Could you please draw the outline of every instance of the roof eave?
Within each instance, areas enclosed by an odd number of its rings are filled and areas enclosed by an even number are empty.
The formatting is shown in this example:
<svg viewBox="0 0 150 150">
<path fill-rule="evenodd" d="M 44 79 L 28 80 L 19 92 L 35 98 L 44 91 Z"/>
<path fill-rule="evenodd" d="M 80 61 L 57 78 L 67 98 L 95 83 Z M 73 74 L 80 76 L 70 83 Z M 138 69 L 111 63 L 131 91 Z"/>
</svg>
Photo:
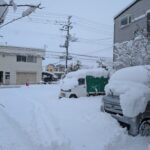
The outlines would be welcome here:
<svg viewBox="0 0 150 150">
<path fill-rule="evenodd" d="M 134 0 L 134 1 L 127 6 L 127 7 L 117 14 L 114 18 L 114 20 L 118 18 L 120 16 L 126 11 L 133 6 L 138 2 L 142 0 Z"/>
</svg>

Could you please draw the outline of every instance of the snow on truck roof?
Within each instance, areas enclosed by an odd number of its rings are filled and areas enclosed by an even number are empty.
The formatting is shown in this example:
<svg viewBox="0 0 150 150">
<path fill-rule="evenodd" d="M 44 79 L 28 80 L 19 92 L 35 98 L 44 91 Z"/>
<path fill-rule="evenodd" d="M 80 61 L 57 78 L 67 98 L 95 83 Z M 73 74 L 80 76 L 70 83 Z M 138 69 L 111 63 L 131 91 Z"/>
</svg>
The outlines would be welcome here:
<svg viewBox="0 0 150 150">
<path fill-rule="evenodd" d="M 90 75 L 96 77 L 108 77 L 109 74 L 108 71 L 104 70 L 106 69 L 100 68 L 96 68 L 98 69 L 83 69 L 73 72 L 68 73 L 66 76 L 66 78 L 84 78 L 88 75 Z"/>
<path fill-rule="evenodd" d="M 104 70 L 106 69 L 100 68 L 96 68 L 98 69 L 83 69 L 73 72 L 68 73 L 64 79 L 62 80 L 60 85 L 61 89 L 66 90 L 73 88 L 75 85 L 78 85 L 78 79 L 80 78 L 84 78 L 88 75 L 90 75 L 96 77 L 108 77 L 109 75 L 108 71 Z"/>
</svg>

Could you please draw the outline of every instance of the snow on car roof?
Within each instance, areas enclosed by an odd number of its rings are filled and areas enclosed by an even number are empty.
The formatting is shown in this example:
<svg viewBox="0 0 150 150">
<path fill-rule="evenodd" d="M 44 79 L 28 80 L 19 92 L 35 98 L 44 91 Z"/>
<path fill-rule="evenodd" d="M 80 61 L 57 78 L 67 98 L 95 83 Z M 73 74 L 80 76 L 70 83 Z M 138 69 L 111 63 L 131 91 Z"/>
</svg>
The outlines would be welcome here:
<svg viewBox="0 0 150 150">
<path fill-rule="evenodd" d="M 128 81 L 140 83 L 149 84 L 150 82 L 150 65 L 142 65 L 144 66 L 139 66 L 129 67 L 121 69 L 113 74 L 110 80 L 110 82 L 116 80 Z"/>
<path fill-rule="evenodd" d="M 120 70 L 113 74 L 105 88 L 105 91 L 106 95 L 110 95 L 112 94 L 120 97 L 120 104 L 124 115 L 130 117 L 134 117 L 138 115 L 139 113 L 143 113 L 145 111 L 148 101 L 150 101 L 149 96 L 150 98 L 150 87 L 149 89 L 150 83 L 150 65 L 144 66 L 137 66 L 125 68 Z"/>
</svg>

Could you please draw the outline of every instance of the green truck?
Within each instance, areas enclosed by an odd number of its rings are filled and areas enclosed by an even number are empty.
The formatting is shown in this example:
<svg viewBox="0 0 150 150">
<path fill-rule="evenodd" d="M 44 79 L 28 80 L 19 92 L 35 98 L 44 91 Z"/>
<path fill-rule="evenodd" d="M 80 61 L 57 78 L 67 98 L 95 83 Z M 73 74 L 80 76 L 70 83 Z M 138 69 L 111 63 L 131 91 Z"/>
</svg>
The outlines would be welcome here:
<svg viewBox="0 0 150 150">
<path fill-rule="evenodd" d="M 100 68 L 98 69 L 87 69 L 81 70 L 74 72 L 70 73 L 63 79 L 60 93 L 59 97 L 62 98 L 62 97 L 71 98 L 75 98 L 88 96 L 93 95 L 100 95 L 105 94 L 104 90 L 105 86 L 108 82 L 109 78 L 109 73 L 107 70 Z"/>
<path fill-rule="evenodd" d="M 108 77 L 104 78 L 106 77 L 100 77 L 86 76 L 86 86 L 87 94 L 90 95 L 104 94 L 105 93 L 104 89 L 106 84 L 108 83 L 108 79 L 110 79 Z"/>
</svg>

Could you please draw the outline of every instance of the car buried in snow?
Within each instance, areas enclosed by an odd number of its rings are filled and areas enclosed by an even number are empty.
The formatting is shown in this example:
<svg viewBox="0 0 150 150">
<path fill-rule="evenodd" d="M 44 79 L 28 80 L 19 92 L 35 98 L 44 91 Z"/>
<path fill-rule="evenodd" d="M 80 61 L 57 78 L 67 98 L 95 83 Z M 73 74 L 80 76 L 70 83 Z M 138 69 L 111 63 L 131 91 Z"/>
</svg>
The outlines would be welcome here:
<svg viewBox="0 0 150 150">
<path fill-rule="evenodd" d="M 58 77 L 54 74 L 47 71 L 43 71 L 45 72 L 42 72 L 42 82 L 45 84 L 52 84 L 50 83 L 54 82 L 58 80 Z"/>
<path fill-rule="evenodd" d="M 135 136 L 139 134 L 143 136 L 149 136 L 150 134 L 150 65 L 146 65 L 148 66 L 140 66 L 128 67 L 120 70 L 114 73 L 111 77 L 108 84 L 107 84 L 105 88 L 106 96 L 103 97 L 102 102 L 103 100 L 103 104 L 101 107 L 101 111 L 111 114 L 111 116 L 115 118 L 119 123 L 125 127 L 127 127 L 128 131 L 129 134 Z"/>
<path fill-rule="evenodd" d="M 59 98 L 64 98 L 62 97 L 69 98 L 73 98 L 84 97 L 92 95 L 101 95 L 105 93 L 104 90 L 105 85 L 108 83 L 109 76 L 109 72 L 106 70 L 102 68 L 97 68 L 99 69 L 83 69 L 73 72 L 68 73 L 65 78 L 61 81 L 61 89 L 60 93 Z"/>
</svg>

